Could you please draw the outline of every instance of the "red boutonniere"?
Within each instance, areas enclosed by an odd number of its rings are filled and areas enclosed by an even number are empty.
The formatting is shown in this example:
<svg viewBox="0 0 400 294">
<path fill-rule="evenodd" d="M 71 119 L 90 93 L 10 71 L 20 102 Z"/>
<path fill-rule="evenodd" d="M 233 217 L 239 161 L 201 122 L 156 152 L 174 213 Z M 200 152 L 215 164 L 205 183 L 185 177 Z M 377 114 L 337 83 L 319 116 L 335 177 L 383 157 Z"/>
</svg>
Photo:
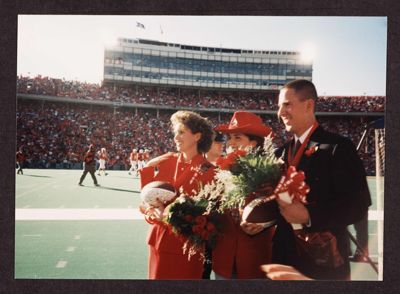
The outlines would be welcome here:
<svg viewBox="0 0 400 294">
<path fill-rule="evenodd" d="M 243 150 L 237 150 L 235 151 L 230 153 L 224 158 L 221 157 L 217 159 L 217 160 L 216 164 L 223 170 L 229 170 L 232 165 L 236 163 L 236 161 L 239 157 L 247 155 L 247 152 Z"/>
<path fill-rule="evenodd" d="M 305 155 L 309 157 L 313 154 L 318 150 L 318 146 L 313 146 L 309 148 L 305 151 Z"/>
</svg>

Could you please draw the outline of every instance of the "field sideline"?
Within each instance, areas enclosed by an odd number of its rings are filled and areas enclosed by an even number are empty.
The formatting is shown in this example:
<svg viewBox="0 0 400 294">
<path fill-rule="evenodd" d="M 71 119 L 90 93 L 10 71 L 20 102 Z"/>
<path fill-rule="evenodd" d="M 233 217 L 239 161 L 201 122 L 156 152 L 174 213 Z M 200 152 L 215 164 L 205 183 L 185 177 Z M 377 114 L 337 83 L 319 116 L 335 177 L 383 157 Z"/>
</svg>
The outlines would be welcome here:
<svg viewBox="0 0 400 294">
<path fill-rule="evenodd" d="M 139 198 L 139 179 L 129 175 L 127 171 L 109 171 L 107 176 L 97 176 L 100 187 L 95 187 L 89 174 L 86 178 L 83 187 L 77 185 L 82 170 L 75 170 L 24 169 L 24 175 L 16 175 L 16 215 L 15 238 L 15 278 L 20 279 L 42 278 L 47 279 L 147 279 L 147 252 L 146 237 L 148 226 L 138 210 Z M 373 179 L 369 178 L 370 189 L 373 195 L 373 202 L 369 214 L 370 252 L 372 259 L 377 260 L 377 220 L 384 216 L 376 211 L 375 190 Z M 352 264 L 352 280 L 377 280 L 377 276 L 367 264 Z"/>
</svg>

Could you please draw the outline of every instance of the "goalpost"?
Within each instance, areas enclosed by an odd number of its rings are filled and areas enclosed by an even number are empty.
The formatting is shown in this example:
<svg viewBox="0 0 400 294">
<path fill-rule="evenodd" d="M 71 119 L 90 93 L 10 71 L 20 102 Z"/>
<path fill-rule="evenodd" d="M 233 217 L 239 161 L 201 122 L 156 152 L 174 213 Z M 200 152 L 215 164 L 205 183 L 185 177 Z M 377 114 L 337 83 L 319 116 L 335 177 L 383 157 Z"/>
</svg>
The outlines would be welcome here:
<svg viewBox="0 0 400 294">
<path fill-rule="evenodd" d="M 384 220 L 383 218 L 384 204 L 384 183 L 385 161 L 385 134 L 384 123 L 383 119 L 377 121 L 374 125 L 375 141 L 375 151 L 376 173 L 376 189 L 377 201 L 378 223 L 378 280 L 383 280 L 383 234 L 384 230 L 383 224 Z"/>
<path fill-rule="evenodd" d="M 374 146 L 375 150 L 375 170 L 376 202 L 377 206 L 376 211 L 370 211 L 368 217 L 367 221 L 371 218 L 377 221 L 377 247 L 378 261 L 377 265 L 372 261 L 368 255 L 368 250 L 366 253 L 356 238 L 349 233 L 350 238 L 356 246 L 358 250 L 360 250 L 364 257 L 378 275 L 378 280 L 383 280 L 383 231 L 384 199 L 384 182 L 385 160 L 385 138 L 384 119 L 383 117 L 368 123 L 364 131 L 356 149 L 359 150 L 363 143 L 367 141 L 366 139 L 367 135 L 370 131 L 373 133 Z M 365 143 L 366 153 L 368 147 Z"/>
</svg>

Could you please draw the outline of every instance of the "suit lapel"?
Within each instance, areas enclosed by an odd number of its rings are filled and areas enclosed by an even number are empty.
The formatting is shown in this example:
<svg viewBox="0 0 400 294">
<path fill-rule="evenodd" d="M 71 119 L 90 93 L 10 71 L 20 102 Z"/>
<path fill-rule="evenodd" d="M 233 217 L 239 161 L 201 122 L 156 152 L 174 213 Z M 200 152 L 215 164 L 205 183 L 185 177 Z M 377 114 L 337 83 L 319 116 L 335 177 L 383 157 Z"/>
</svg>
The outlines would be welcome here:
<svg viewBox="0 0 400 294">
<path fill-rule="evenodd" d="M 319 136 L 322 129 L 319 125 L 315 130 L 311 136 L 309 141 L 303 153 L 297 168 L 298 170 L 307 171 L 313 159 L 313 155 L 307 155 L 307 151 L 311 149 L 310 148 L 319 146 L 320 144 Z"/>
<path fill-rule="evenodd" d="M 310 140 L 307 145 L 304 152 L 303 153 L 297 168 L 297 170 L 303 170 L 303 171 L 307 170 L 311 162 L 311 156 L 307 156 L 306 153 L 306 151 L 310 149 L 312 147 L 318 145 L 318 143 Z"/>
<path fill-rule="evenodd" d="M 323 132 L 323 129 L 319 126 L 318 126 L 310 137 L 310 139 L 303 153 L 299 163 L 297 167 L 297 170 L 307 170 L 313 158 L 313 155 L 308 156 L 306 155 L 306 151 L 315 146 L 319 146 L 320 142 L 321 132 Z M 292 140 L 288 140 L 282 147 L 282 158 L 287 165 L 288 163 L 288 157 L 289 147 L 292 142 Z"/>
</svg>

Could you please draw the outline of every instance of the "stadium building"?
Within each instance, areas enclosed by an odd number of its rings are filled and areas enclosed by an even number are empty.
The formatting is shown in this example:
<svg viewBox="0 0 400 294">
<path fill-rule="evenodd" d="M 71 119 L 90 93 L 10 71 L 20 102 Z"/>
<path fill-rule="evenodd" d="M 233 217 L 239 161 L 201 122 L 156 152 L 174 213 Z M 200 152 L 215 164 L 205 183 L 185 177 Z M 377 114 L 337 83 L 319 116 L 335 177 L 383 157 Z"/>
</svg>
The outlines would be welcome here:
<svg viewBox="0 0 400 294">
<path fill-rule="evenodd" d="M 73 168 L 81 168 L 81 161 L 73 156 L 81 156 L 88 143 L 106 147 L 115 169 L 126 169 L 125 160 L 134 145 L 150 149 L 154 157 L 174 149 L 173 137 L 169 127 L 169 118 L 176 110 L 185 109 L 195 111 L 208 118 L 215 125 L 227 123 L 235 110 L 246 110 L 258 114 L 275 131 L 278 146 L 289 137 L 276 117 L 278 90 L 289 81 L 302 78 L 312 81 L 313 65 L 302 62 L 299 51 L 270 51 L 193 46 L 140 39 L 119 38 L 116 46 L 104 48 L 104 76 L 102 85 L 42 77 L 18 77 L 17 82 L 18 111 L 17 116 L 18 125 L 17 146 L 26 146 L 32 167 L 61 168 L 65 161 L 67 165 L 73 163 Z M 329 130 L 338 131 L 358 143 L 366 125 L 371 121 L 383 116 L 385 97 L 319 97 L 316 114 L 321 124 Z M 373 139 L 369 136 L 367 142 L 360 151 L 369 175 L 375 173 L 373 162 L 374 148 Z M 52 128 L 53 134 L 43 127 L 43 121 L 51 121 L 46 125 Z M 69 144 L 64 143 L 67 137 Z"/>
<path fill-rule="evenodd" d="M 119 84 L 124 83 L 144 85 L 201 88 L 212 89 L 269 91 L 275 92 L 286 83 L 292 80 L 301 78 L 303 79 L 312 80 L 312 64 L 301 61 L 299 52 L 293 51 L 274 51 L 237 49 L 196 46 L 162 42 L 152 40 L 119 38 L 117 45 L 105 49 L 104 58 L 104 84 Z"/>
</svg>

